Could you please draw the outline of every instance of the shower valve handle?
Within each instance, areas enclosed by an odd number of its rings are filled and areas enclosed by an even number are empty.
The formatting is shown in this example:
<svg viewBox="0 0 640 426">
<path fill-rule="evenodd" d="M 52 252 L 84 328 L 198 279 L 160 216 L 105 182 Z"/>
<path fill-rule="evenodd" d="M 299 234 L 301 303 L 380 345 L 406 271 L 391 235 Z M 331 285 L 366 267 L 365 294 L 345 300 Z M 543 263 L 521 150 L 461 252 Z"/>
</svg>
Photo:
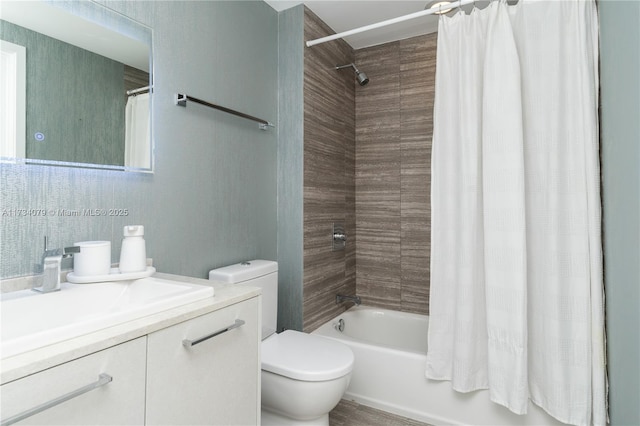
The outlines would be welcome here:
<svg viewBox="0 0 640 426">
<path fill-rule="evenodd" d="M 333 239 L 337 241 L 342 241 L 346 242 L 347 238 L 347 235 L 344 233 L 334 233 L 333 235 Z"/>
</svg>

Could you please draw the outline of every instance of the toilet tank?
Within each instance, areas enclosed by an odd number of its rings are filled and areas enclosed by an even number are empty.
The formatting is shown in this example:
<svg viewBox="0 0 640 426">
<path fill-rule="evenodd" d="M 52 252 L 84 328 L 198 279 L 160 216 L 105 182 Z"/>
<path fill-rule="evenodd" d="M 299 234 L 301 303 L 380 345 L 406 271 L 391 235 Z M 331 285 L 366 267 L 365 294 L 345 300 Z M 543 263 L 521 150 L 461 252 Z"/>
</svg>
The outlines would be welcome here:
<svg viewBox="0 0 640 426">
<path fill-rule="evenodd" d="M 241 285 L 261 288 L 262 292 L 262 341 L 276 331 L 277 321 L 278 281 L 278 266 L 277 262 L 264 260 L 253 260 L 214 269 L 209 272 L 209 280 L 230 284 Z"/>
</svg>

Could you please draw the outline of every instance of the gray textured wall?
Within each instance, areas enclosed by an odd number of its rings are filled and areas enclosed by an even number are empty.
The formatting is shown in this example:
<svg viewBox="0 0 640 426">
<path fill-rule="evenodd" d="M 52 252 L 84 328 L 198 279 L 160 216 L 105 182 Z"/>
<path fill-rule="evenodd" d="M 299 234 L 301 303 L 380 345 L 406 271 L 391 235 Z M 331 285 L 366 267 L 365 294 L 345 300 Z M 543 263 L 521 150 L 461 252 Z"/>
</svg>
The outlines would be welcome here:
<svg viewBox="0 0 640 426">
<path fill-rule="evenodd" d="M 279 13 L 279 113 L 280 121 L 278 141 L 278 238 L 279 292 L 278 328 L 302 330 L 303 325 L 303 311 L 302 307 L 303 295 L 303 153 L 304 146 L 303 125 L 303 89 L 304 67 L 303 22 L 304 7 L 300 5 Z"/>
<path fill-rule="evenodd" d="M 601 45 L 601 140 L 604 264 L 605 275 L 608 364 L 610 387 L 610 419 L 612 425 L 640 425 L 640 406 L 637 399 L 640 391 L 640 152 L 640 2 L 601 0 L 599 4 Z"/>
<path fill-rule="evenodd" d="M 152 106 L 155 153 L 155 173 L 147 174 L 29 165 L 2 165 L 0 171 L 0 262 L 2 278 L 33 274 L 41 256 L 43 236 L 48 235 L 52 246 L 68 245 L 76 241 L 101 239 L 112 240 L 112 260 L 118 260 L 123 225 L 144 224 L 148 256 L 153 257 L 158 271 L 205 278 L 209 269 L 250 258 L 276 259 L 277 130 L 260 131 L 254 123 L 192 104 L 182 109 L 174 105 L 174 93 L 181 92 L 278 123 L 278 30 L 277 13 L 262 1 L 224 2 L 181 1 L 171 2 L 102 1 L 108 6 L 152 28 L 155 88 Z M 64 216 L 59 212 L 83 209 L 127 209 L 128 215 L 91 217 Z M 63 2 L 66 7 L 76 7 L 91 15 L 90 2 Z M 22 216 L 18 209 L 33 209 L 49 212 L 47 216 Z"/>
</svg>

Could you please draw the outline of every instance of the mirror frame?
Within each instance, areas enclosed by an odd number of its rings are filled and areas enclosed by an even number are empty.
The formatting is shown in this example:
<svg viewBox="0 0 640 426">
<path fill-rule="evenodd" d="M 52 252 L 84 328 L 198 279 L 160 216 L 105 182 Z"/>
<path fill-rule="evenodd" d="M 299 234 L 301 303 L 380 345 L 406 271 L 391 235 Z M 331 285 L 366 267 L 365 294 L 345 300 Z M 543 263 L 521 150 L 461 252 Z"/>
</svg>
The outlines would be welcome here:
<svg viewBox="0 0 640 426">
<path fill-rule="evenodd" d="M 41 4 L 54 8 L 63 13 L 71 15 L 75 21 L 84 21 L 112 32 L 144 43 L 148 46 L 149 56 L 148 60 L 149 68 L 149 113 L 150 127 L 149 131 L 150 139 L 150 168 L 144 168 L 115 165 L 84 163 L 76 162 L 13 157 L 0 157 L 0 163 L 22 165 L 39 165 L 61 167 L 82 168 L 149 173 L 153 173 L 154 167 L 154 153 L 155 145 L 154 141 L 153 86 L 154 71 L 153 52 L 153 29 L 147 25 L 93 0 L 77 2 L 58 2 L 54 0 L 37 0 Z M 24 27 L 33 31 L 38 31 L 35 29 Z M 33 0 L 25 3 L 34 3 Z"/>
</svg>

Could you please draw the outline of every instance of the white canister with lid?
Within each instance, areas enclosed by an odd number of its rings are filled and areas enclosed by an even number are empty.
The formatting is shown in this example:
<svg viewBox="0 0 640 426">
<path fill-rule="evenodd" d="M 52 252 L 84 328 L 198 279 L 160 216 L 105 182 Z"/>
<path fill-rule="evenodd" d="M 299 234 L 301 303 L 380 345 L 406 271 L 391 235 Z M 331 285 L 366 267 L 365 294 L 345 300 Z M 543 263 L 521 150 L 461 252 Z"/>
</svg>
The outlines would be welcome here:
<svg viewBox="0 0 640 426">
<path fill-rule="evenodd" d="M 84 241 L 74 243 L 74 246 L 80 247 L 80 252 L 73 255 L 73 271 L 76 276 L 100 276 L 109 274 L 111 265 L 111 241 Z"/>
<path fill-rule="evenodd" d="M 146 250 L 144 237 L 144 226 L 140 225 L 128 225 L 130 226 L 125 226 L 123 232 L 124 238 L 122 242 L 119 267 L 120 273 L 128 273 L 145 271 L 147 267 L 146 260 Z"/>
</svg>

